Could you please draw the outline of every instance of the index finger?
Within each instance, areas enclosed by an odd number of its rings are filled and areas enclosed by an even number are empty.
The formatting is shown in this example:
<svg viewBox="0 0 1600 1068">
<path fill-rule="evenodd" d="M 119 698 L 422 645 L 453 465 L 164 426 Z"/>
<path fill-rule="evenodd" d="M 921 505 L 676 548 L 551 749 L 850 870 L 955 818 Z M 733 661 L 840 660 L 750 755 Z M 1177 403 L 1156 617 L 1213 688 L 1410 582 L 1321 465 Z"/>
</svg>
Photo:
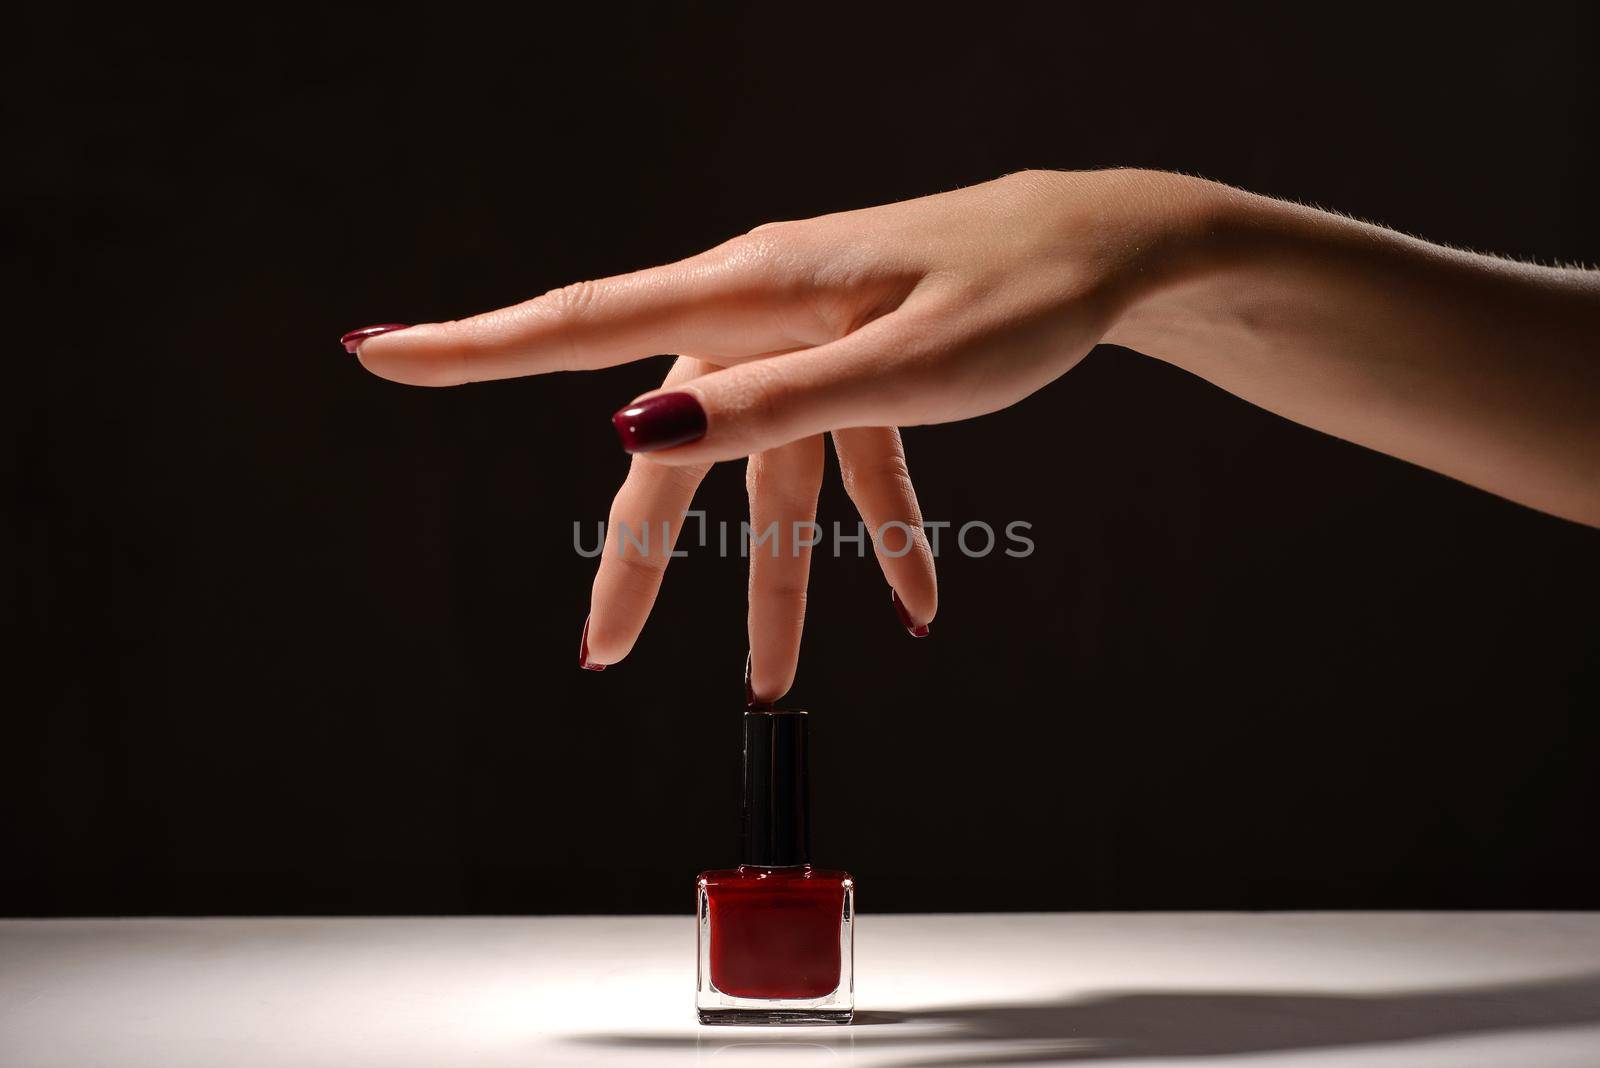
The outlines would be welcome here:
<svg viewBox="0 0 1600 1068">
<path fill-rule="evenodd" d="M 783 327 L 797 287 L 782 285 L 789 266 L 772 236 L 745 235 L 685 260 L 624 275 L 573 284 L 516 305 L 451 322 L 424 324 L 357 339 L 356 354 L 365 367 L 379 376 L 411 385 L 444 386 L 567 370 L 602 368 L 667 352 L 736 359 L 817 342 L 794 337 Z"/>
<path fill-rule="evenodd" d="M 665 572 L 695 493 L 711 464 L 674 468 L 653 463 L 647 456 L 636 456 L 610 510 L 600 564 L 592 586 L 590 613 L 586 621 L 580 666 L 590 670 L 601 669 L 626 657 L 639 636 L 654 606 Z M 680 357 L 669 372 L 663 385 L 668 388 L 692 379 L 707 369 L 697 361 Z"/>
</svg>

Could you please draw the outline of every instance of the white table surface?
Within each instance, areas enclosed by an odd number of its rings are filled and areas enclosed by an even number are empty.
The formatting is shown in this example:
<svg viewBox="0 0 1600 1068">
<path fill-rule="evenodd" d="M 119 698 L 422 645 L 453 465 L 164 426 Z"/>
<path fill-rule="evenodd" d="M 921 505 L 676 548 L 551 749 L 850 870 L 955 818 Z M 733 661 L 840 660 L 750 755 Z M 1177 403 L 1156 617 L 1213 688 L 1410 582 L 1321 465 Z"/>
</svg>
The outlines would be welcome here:
<svg viewBox="0 0 1600 1068">
<path fill-rule="evenodd" d="M 116 920 L 0 921 L 0 1067 L 60 1066 L 432 1068 L 645 1065 L 1030 1065 L 1053 1064 L 1315 1066 L 1600 1066 L 1600 914 L 1379 914 L 1041 914 L 860 917 L 857 942 L 858 1024 L 845 1028 L 705 1028 L 694 1022 L 694 925 L 689 917 Z"/>
</svg>

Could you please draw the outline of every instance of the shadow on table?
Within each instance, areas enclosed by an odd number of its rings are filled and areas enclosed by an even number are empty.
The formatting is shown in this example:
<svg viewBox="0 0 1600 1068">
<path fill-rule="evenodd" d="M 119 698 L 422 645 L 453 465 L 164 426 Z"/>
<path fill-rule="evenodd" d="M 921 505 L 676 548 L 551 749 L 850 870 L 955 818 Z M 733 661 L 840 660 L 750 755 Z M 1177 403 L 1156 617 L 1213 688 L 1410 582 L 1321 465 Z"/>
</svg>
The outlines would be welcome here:
<svg viewBox="0 0 1600 1068">
<path fill-rule="evenodd" d="M 1525 983 L 1372 994 L 1326 992 L 1166 991 L 1088 995 L 1051 1002 L 982 1005 L 903 1012 L 861 1012 L 837 1041 L 815 1027 L 789 1035 L 780 1030 L 763 1031 L 761 1039 L 723 1037 L 707 1027 L 701 1037 L 600 1034 L 573 1037 L 573 1041 L 618 1050 L 714 1050 L 723 1046 L 805 1046 L 885 1052 L 902 1046 L 908 1054 L 904 1066 L 1012 1065 L 1139 1058 L 1219 1056 L 1363 1046 L 1600 1023 L 1600 973 Z M 991 1048 L 959 1053 L 939 1049 L 953 1043 L 985 1043 Z"/>
</svg>

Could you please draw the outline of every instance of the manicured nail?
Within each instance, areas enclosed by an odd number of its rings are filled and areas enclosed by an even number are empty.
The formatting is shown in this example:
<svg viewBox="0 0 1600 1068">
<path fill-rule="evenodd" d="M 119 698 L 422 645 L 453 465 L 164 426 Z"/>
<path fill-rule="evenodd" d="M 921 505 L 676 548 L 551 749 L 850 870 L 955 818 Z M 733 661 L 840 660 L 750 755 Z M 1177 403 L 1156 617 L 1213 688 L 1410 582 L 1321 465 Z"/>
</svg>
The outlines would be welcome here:
<svg viewBox="0 0 1600 1068">
<path fill-rule="evenodd" d="M 600 672 L 606 670 L 606 665 L 590 662 L 588 653 L 587 636 L 589 625 L 589 618 L 586 616 L 580 640 L 580 653 L 579 657 L 580 667 L 584 670 Z"/>
<path fill-rule="evenodd" d="M 921 638 L 929 635 L 929 626 L 925 624 L 917 624 L 912 618 L 895 590 L 891 588 L 892 603 L 900 622 L 912 637 Z"/>
<path fill-rule="evenodd" d="M 351 331 L 343 335 L 340 340 L 346 352 L 353 355 L 358 352 L 361 344 L 367 339 L 382 334 L 406 329 L 411 324 L 395 323 L 386 323 L 366 327 Z"/>
<path fill-rule="evenodd" d="M 649 397 L 614 413 L 612 420 L 625 451 L 629 453 L 648 453 L 696 441 L 706 434 L 707 420 L 704 410 L 694 396 L 684 392 L 672 392 Z"/>
<path fill-rule="evenodd" d="M 772 707 L 771 702 L 757 701 L 751 684 L 752 666 L 752 655 L 748 652 L 744 675 L 744 679 L 747 708 L 751 710 L 766 710 Z"/>
</svg>

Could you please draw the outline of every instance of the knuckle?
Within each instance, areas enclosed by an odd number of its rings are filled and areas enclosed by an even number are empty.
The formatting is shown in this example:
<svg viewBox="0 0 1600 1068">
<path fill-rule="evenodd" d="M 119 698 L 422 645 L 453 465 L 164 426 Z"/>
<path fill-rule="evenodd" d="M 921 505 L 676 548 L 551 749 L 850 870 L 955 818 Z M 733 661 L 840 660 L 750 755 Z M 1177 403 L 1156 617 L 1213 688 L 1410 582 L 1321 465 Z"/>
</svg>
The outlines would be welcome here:
<svg viewBox="0 0 1600 1068">
<path fill-rule="evenodd" d="M 766 484 L 770 481 L 769 465 L 765 453 L 755 453 L 747 457 L 745 483 L 747 496 L 752 502 L 764 497 Z"/>
<path fill-rule="evenodd" d="M 729 275 L 758 285 L 764 290 L 774 287 L 781 292 L 807 291 L 814 287 L 819 265 L 827 260 L 816 255 L 815 243 L 806 239 L 806 230 L 801 224 L 790 222 L 775 225 L 732 238 L 713 250 L 718 266 Z"/>
<path fill-rule="evenodd" d="M 782 528 L 781 535 L 787 541 L 796 538 L 790 523 L 804 524 L 814 522 L 818 497 L 813 485 L 794 485 L 788 480 L 769 479 L 750 494 L 758 500 L 751 507 L 759 511 L 761 525 L 776 519 Z"/>
<path fill-rule="evenodd" d="M 746 475 L 746 492 L 752 503 L 752 509 L 761 513 L 761 523 L 773 518 L 785 520 L 791 517 L 810 516 L 815 510 L 816 494 L 809 479 L 797 479 L 794 467 L 775 461 L 769 451 L 753 455 L 749 458 Z"/>
<path fill-rule="evenodd" d="M 802 626 L 808 597 L 807 583 L 787 577 L 780 577 L 779 569 L 774 566 L 789 562 L 785 553 L 775 560 L 764 553 L 753 556 L 753 571 L 760 576 L 759 581 L 751 581 L 752 590 L 759 586 L 758 598 L 762 606 L 764 623 L 769 625 L 794 623 Z"/>
<path fill-rule="evenodd" d="M 650 590 L 659 585 L 666 568 L 666 559 L 664 553 L 660 554 L 653 551 L 647 554 L 630 549 L 614 553 L 611 558 L 621 570 L 621 576 L 627 585 L 637 590 Z"/>
<path fill-rule="evenodd" d="M 523 315 L 542 333 L 547 334 L 565 356 L 565 366 L 576 366 L 575 354 L 576 348 L 572 335 L 589 318 L 600 300 L 601 290 L 598 282 L 585 280 L 554 288 L 523 306 Z"/>
<path fill-rule="evenodd" d="M 804 616 L 803 609 L 806 603 L 808 594 L 806 585 L 795 582 L 780 582 L 768 589 L 765 595 L 774 602 L 781 605 L 788 605 L 801 610 L 796 613 L 797 621 L 803 621 Z"/>
<path fill-rule="evenodd" d="M 659 580 L 666 569 L 667 563 L 665 552 L 648 552 L 621 556 L 622 561 L 626 569 L 643 580 L 653 583 Z"/>
<path fill-rule="evenodd" d="M 536 303 L 541 305 L 544 313 L 561 322 L 581 320 L 595 303 L 598 293 L 597 283 L 585 280 L 573 283 L 551 290 L 536 299 Z"/>
<path fill-rule="evenodd" d="M 772 229 L 739 235 L 723 243 L 718 249 L 723 265 L 730 268 L 753 268 L 761 270 L 769 269 L 781 261 L 784 243 Z"/>
<path fill-rule="evenodd" d="M 907 497 L 913 493 L 913 485 L 906 459 L 900 455 L 876 456 L 870 461 L 851 460 L 841 464 L 841 478 L 847 492 L 854 499 L 868 486 L 882 486 L 894 491 L 898 497 Z"/>
<path fill-rule="evenodd" d="M 699 464 L 670 465 L 661 463 L 644 454 L 636 454 L 632 460 L 624 488 L 659 487 L 671 496 L 690 498 L 708 473 L 712 465 L 708 463 Z"/>
<path fill-rule="evenodd" d="M 910 551 L 914 555 L 931 557 L 932 553 L 931 544 L 921 524 L 920 516 L 916 516 L 908 520 Z"/>
</svg>

